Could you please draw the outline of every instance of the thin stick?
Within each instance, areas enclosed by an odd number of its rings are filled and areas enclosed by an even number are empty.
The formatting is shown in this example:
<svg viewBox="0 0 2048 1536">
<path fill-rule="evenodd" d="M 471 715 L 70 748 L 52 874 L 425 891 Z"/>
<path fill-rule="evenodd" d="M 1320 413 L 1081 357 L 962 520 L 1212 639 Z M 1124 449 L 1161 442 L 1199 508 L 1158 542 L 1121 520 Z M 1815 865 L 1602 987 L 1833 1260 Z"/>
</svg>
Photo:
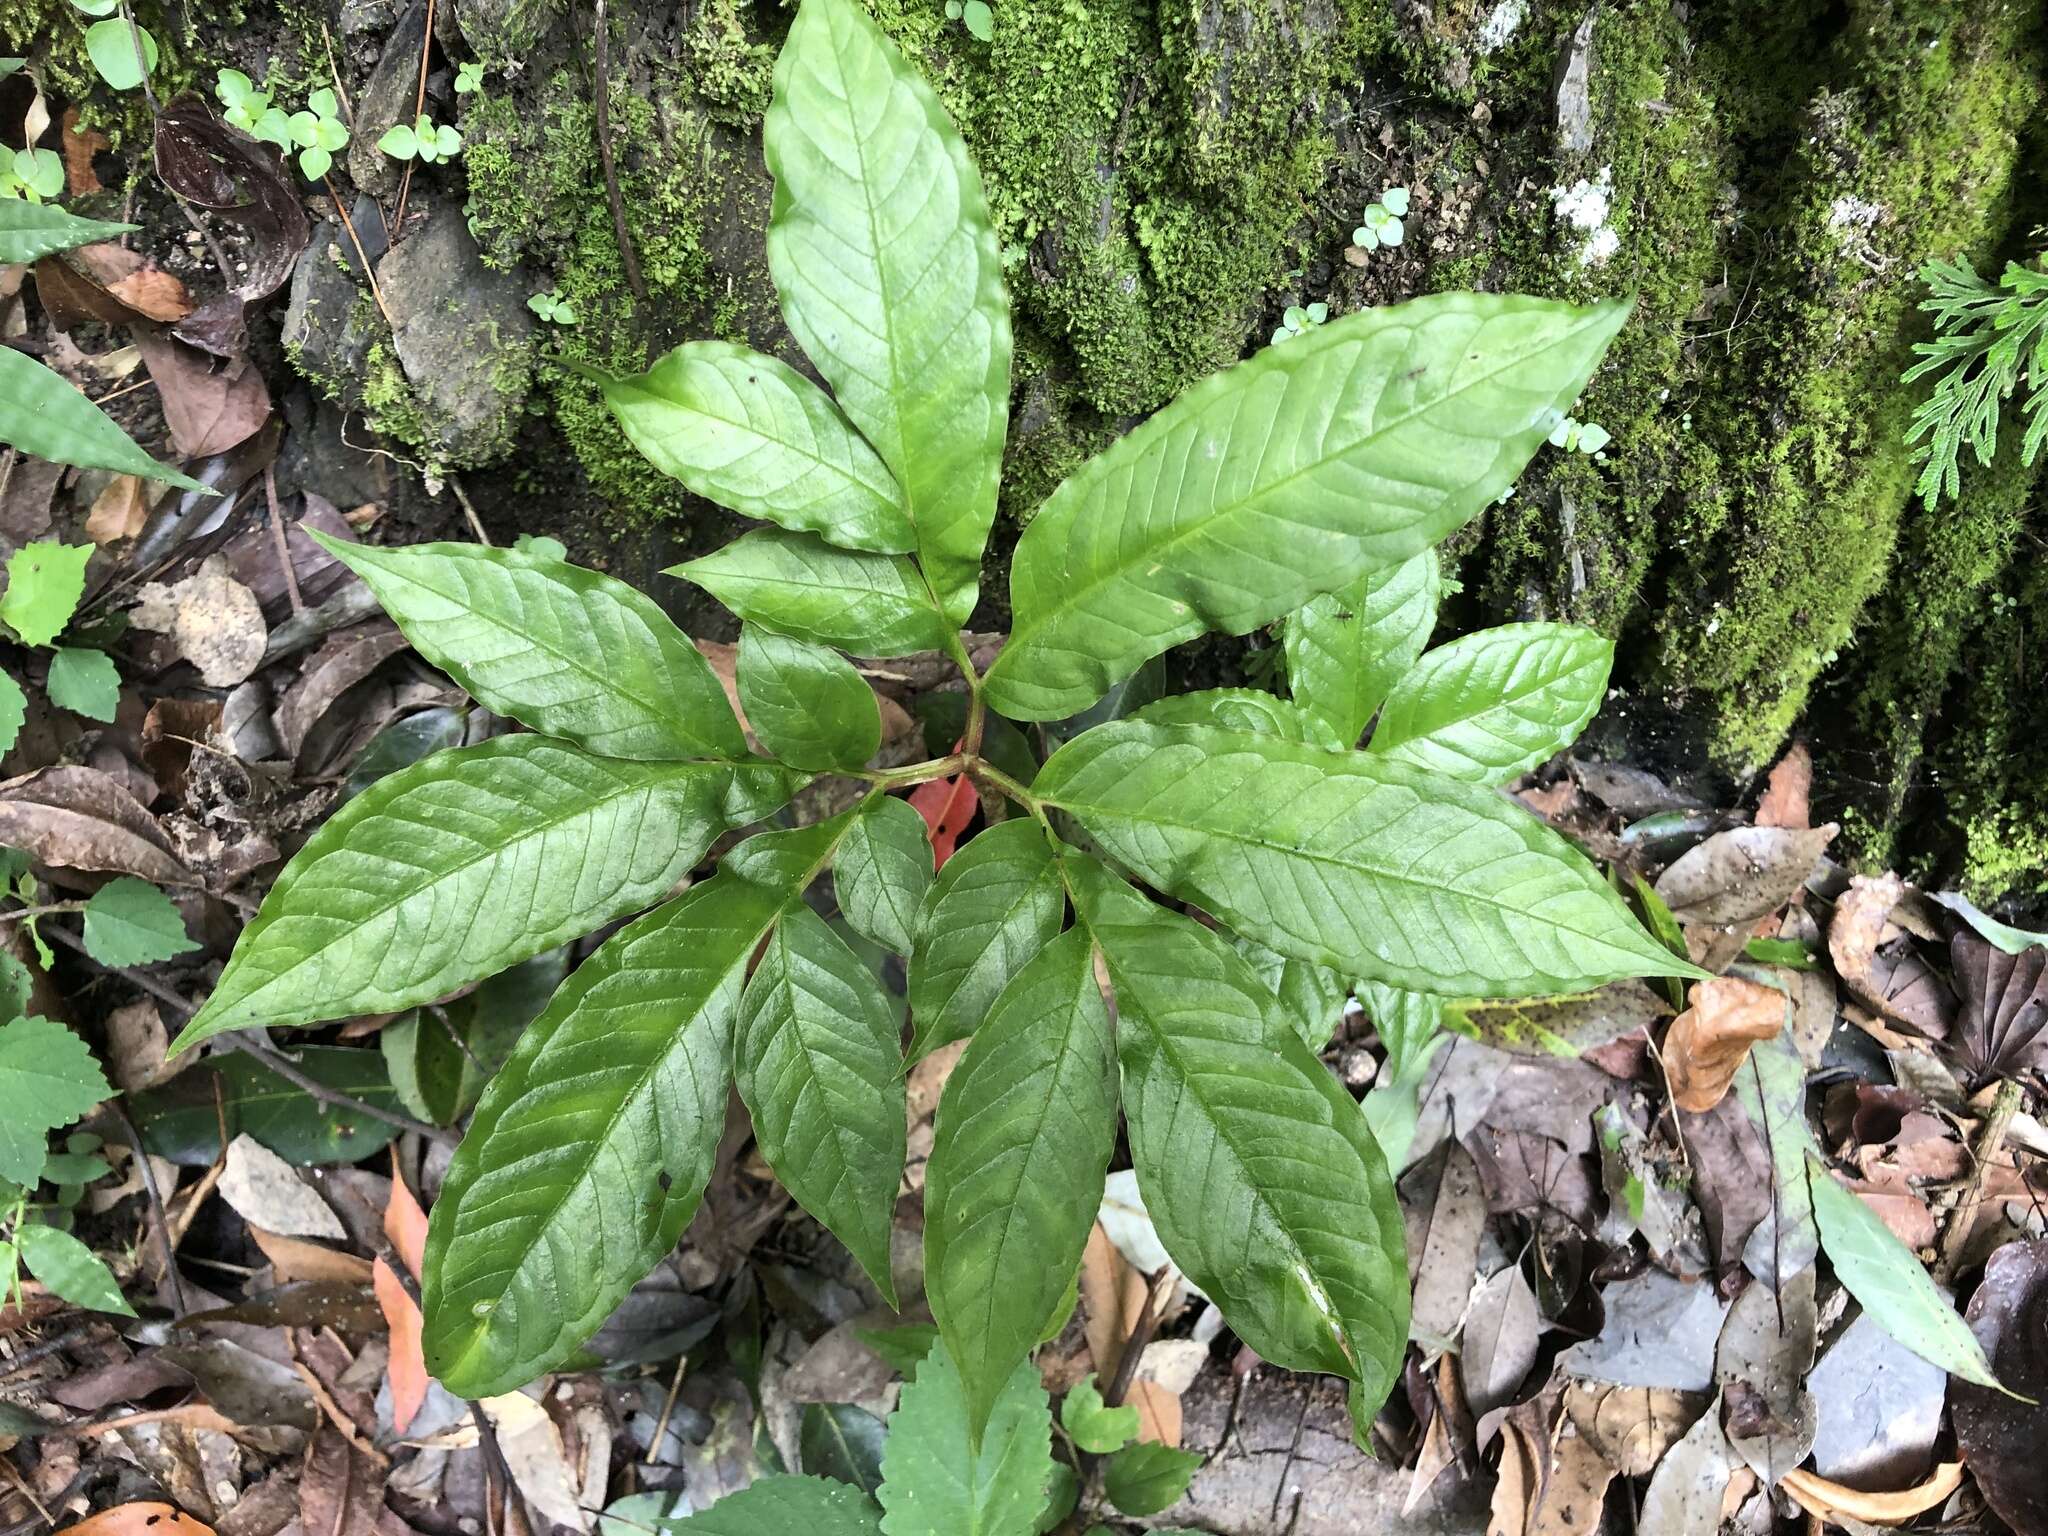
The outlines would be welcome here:
<svg viewBox="0 0 2048 1536">
<path fill-rule="evenodd" d="M 322 177 L 323 183 L 328 191 L 341 222 L 353 245 L 377 306 L 387 325 L 395 330 L 395 324 L 388 310 L 374 271 L 350 216 L 332 183 L 331 177 Z M 387 227 L 386 236 L 388 244 L 389 232 Z"/>
<path fill-rule="evenodd" d="M 621 191 L 615 168 L 609 124 L 608 89 L 608 31 L 605 0 L 594 0 L 595 113 L 599 155 L 615 234 L 629 288 L 642 312 L 646 310 L 649 298 L 628 229 Z"/>
<path fill-rule="evenodd" d="M 1119 1357 L 1115 1373 L 1103 1394 L 1104 1406 L 1113 1408 L 1122 1405 L 1135 1379 L 1142 1355 L 1160 1321 L 1159 1313 L 1166 1294 L 1176 1276 L 1171 1265 L 1163 1265 L 1151 1276 L 1142 1309 Z"/>
<path fill-rule="evenodd" d="M 268 522 L 277 556 L 279 560 L 291 608 L 295 615 L 304 612 L 305 606 L 291 558 L 275 481 L 274 464 L 265 464 L 264 481 L 269 514 Z"/>
<path fill-rule="evenodd" d="M 174 1317 L 182 1318 L 188 1309 L 176 1263 L 176 1249 L 171 1236 L 167 1214 L 153 1168 L 143 1146 L 138 1129 L 126 1108 L 117 1098 L 113 1106 L 137 1163 L 146 1194 L 151 1221 L 162 1250 L 165 1278 L 172 1292 Z"/>
<path fill-rule="evenodd" d="M 660 1415 L 651 1440 L 644 1465 L 654 1465 L 658 1462 L 663 1440 L 670 1422 L 684 1377 L 688 1356 L 680 1356 Z"/>
<path fill-rule="evenodd" d="M 1974 1212 L 1982 1197 L 1982 1188 L 1987 1172 L 2003 1147 L 2009 1128 L 2021 1105 L 2022 1091 L 2017 1079 L 2003 1079 L 1972 1151 L 1974 1167 L 1958 1204 L 1952 1214 L 1940 1248 L 1933 1278 L 1944 1285 L 1952 1282 L 1974 1223 Z"/>
<path fill-rule="evenodd" d="M 447 476 L 447 481 L 463 510 L 474 534 L 480 543 L 487 547 L 493 547 L 493 542 L 486 531 L 471 500 L 455 475 L 451 473 Z"/>
<path fill-rule="evenodd" d="M 415 122 L 423 112 L 435 18 L 435 0 L 428 0 L 422 44 L 415 107 Z M 416 157 L 406 162 L 402 178 L 400 196 L 392 226 L 393 235 L 402 231 L 410 184 L 417 161 Z"/>
<path fill-rule="evenodd" d="M 331 34 L 324 18 L 321 27 L 325 52 L 337 98 L 344 113 L 353 121 L 354 115 L 353 108 L 339 72 L 332 47 Z"/>
<path fill-rule="evenodd" d="M 146 377 L 133 383 L 125 385 L 98 398 L 95 403 L 103 406 L 107 403 L 138 391 L 155 386 L 156 380 L 152 377 Z"/>
</svg>

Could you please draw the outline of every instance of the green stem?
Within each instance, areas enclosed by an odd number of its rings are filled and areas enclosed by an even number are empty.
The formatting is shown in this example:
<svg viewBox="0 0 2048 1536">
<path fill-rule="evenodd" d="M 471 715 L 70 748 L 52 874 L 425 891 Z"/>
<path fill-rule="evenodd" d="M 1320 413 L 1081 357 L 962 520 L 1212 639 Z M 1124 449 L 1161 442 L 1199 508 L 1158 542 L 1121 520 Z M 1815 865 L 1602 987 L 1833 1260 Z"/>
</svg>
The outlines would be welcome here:
<svg viewBox="0 0 2048 1536">
<path fill-rule="evenodd" d="M 970 757 L 962 752 L 895 769 L 855 772 L 850 775 L 883 790 L 916 785 L 957 774 L 970 766 Z"/>
<path fill-rule="evenodd" d="M 1042 803 L 1028 788 L 984 759 L 975 758 L 968 764 L 968 771 L 1026 809 L 1040 821 L 1046 820 Z"/>
</svg>

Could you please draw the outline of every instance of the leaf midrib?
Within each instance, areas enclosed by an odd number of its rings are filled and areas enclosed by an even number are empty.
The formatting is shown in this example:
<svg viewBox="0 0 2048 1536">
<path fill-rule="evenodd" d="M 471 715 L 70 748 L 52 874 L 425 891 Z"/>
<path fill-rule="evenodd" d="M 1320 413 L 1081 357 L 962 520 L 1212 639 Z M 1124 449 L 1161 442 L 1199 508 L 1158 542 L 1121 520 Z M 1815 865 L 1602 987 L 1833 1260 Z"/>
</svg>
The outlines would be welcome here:
<svg viewBox="0 0 2048 1536">
<path fill-rule="evenodd" d="M 1533 680 L 1490 695 L 1490 701 L 1480 708 L 1463 710 L 1389 742 L 1384 748 L 1377 745 L 1380 733 L 1376 729 L 1373 742 L 1368 744 L 1367 751 L 1389 751 L 1427 740 L 1442 731 L 1474 725 L 1494 715 L 1515 714 L 1513 706 L 1558 687 L 1596 665 L 1598 657 L 1586 656 L 1555 672 L 1532 674 Z M 1420 667 L 1419 662 L 1402 681 L 1408 681 Z M 1429 686 L 1426 678 L 1417 688 Z"/>
</svg>

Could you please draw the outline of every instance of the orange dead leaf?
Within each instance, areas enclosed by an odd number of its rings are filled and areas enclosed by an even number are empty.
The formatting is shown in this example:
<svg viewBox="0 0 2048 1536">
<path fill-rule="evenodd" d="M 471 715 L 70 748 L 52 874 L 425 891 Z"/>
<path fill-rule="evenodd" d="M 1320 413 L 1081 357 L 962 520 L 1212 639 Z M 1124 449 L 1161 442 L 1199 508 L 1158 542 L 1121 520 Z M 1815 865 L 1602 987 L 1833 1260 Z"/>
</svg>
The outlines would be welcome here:
<svg viewBox="0 0 2048 1536">
<path fill-rule="evenodd" d="M 398 1254 L 415 1278 L 422 1275 L 428 1224 L 427 1216 L 398 1172 L 394 1150 L 391 1190 L 383 1220 L 384 1230 Z"/>
<path fill-rule="evenodd" d="M 175 322 L 192 313 L 194 306 L 186 287 L 177 277 L 146 261 L 142 256 L 110 241 L 81 246 L 70 253 L 70 260 L 122 304 L 143 317 L 162 322 Z"/>
<path fill-rule="evenodd" d="M 271 1264 L 280 1284 L 298 1281 L 325 1281 L 359 1285 L 372 1281 L 372 1264 L 362 1258 L 307 1239 L 273 1233 L 251 1224 L 249 1230 L 252 1239 Z"/>
<path fill-rule="evenodd" d="M 941 868 L 954 851 L 960 834 L 971 820 L 979 803 L 971 782 L 965 774 L 946 779 L 927 782 L 913 791 L 907 799 L 926 821 L 934 853 L 935 868 Z"/>
<path fill-rule="evenodd" d="M 120 539 L 133 538 L 141 532 L 149 512 L 150 496 L 138 476 L 123 474 L 112 478 L 93 503 L 85 524 L 85 532 L 94 543 L 103 545 Z"/>
<path fill-rule="evenodd" d="M 1804 743 L 1796 743 L 1772 770 L 1756 811 L 1755 822 L 1757 826 L 1804 830 L 1810 827 L 1810 793 L 1813 769 L 1811 755 Z"/>
<path fill-rule="evenodd" d="M 56 1536 L 215 1536 L 213 1528 L 186 1515 L 168 1503 L 140 1501 L 119 1505 L 93 1515 L 58 1532 Z"/>
<path fill-rule="evenodd" d="M 423 1355 L 423 1318 L 420 1307 L 385 1260 L 379 1256 L 372 1269 L 373 1291 L 389 1327 L 389 1362 L 387 1370 L 392 1392 L 394 1428 L 403 1435 L 425 1399 L 429 1378 Z M 384 1229 L 398 1257 L 417 1278 L 422 1270 L 427 1218 L 398 1170 L 394 1151 L 391 1191 L 384 1217 Z"/>
<path fill-rule="evenodd" d="M 1821 1519 L 1839 1522 L 1845 1518 L 1875 1525 L 1894 1526 L 1905 1523 L 1942 1503 L 1961 1483 L 1962 1463 L 1950 1462 L 1938 1466 L 1921 1485 L 1895 1492 L 1868 1493 L 1825 1479 L 1805 1469 L 1787 1472 L 1778 1485 L 1806 1510 Z"/>
<path fill-rule="evenodd" d="M 78 109 L 75 105 L 66 108 L 63 118 L 60 145 L 66 173 L 67 195 L 74 197 L 90 195 L 103 189 L 93 166 L 93 158 L 99 152 L 110 147 L 110 139 L 95 129 L 83 129 L 78 126 Z"/>
<path fill-rule="evenodd" d="M 1786 1022 L 1789 1004 L 1784 992 L 1739 978 L 1722 977 L 1692 985 L 1689 1006 L 1673 1023 L 1664 1041 L 1664 1062 L 1673 1103 L 1696 1114 L 1710 1111 L 1722 1099 L 1753 1044 L 1779 1035 Z"/>
</svg>

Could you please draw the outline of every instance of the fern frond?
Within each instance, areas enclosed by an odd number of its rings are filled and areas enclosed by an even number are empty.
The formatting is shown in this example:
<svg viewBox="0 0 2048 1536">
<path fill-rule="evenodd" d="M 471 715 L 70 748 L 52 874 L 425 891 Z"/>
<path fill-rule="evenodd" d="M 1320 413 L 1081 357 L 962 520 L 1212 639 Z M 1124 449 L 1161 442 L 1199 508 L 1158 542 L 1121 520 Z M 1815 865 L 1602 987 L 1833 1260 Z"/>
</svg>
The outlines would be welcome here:
<svg viewBox="0 0 2048 1536">
<path fill-rule="evenodd" d="M 1953 498 L 1960 492 L 1960 456 L 1966 447 L 1983 466 L 1995 457 L 2001 412 L 2025 376 L 2028 394 L 2022 408 L 2027 424 L 2022 446 L 2023 462 L 2032 464 L 2048 434 L 2048 272 L 2010 262 L 1996 285 L 1978 273 L 1966 256 L 1952 262 L 1930 261 L 1919 270 L 1929 294 L 1918 307 L 1934 317 L 1935 338 L 1913 345 L 1917 360 L 1901 376 L 1906 383 L 1935 375 L 1934 389 L 1914 413 L 1905 441 L 1919 445 L 1912 461 L 1922 466 L 1915 490 L 1930 511 L 1943 494 Z"/>
</svg>

